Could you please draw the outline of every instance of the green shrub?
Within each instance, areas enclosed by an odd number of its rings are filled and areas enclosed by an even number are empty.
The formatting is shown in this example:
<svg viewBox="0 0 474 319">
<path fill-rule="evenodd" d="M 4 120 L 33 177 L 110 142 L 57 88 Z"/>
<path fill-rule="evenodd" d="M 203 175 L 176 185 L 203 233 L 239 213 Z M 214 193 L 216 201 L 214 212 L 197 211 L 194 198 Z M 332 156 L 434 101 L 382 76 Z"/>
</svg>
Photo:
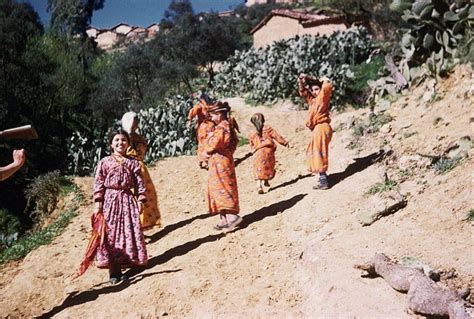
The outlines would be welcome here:
<svg viewBox="0 0 474 319">
<path fill-rule="evenodd" d="M 221 72 L 216 76 L 215 87 L 216 92 L 225 96 L 243 95 L 246 100 L 256 103 L 272 104 L 279 99 L 290 98 L 294 101 L 301 102 L 298 93 L 297 80 L 298 74 L 302 72 L 316 76 L 328 76 L 333 82 L 335 87 L 332 99 L 333 106 L 340 107 L 348 100 L 346 93 L 349 78 L 353 76 L 350 66 L 360 63 L 368 57 L 372 43 L 366 29 L 358 28 L 343 32 L 337 32 L 328 37 L 315 37 L 307 35 L 277 42 L 261 49 L 250 49 L 246 51 L 237 51 L 234 56 L 228 58 L 221 68 Z"/>
<path fill-rule="evenodd" d="M 442 156 L 438 161 L 434 162 L 431 166 L 435 171 L 435 172 L 439 174 L 443 174 L 451 170 L 459 164 L 462 158 L 460 157 L 456 157 L 450 158 Z"/>
<path fill-rule="evenodd" d="M 356 106 L 362 106 L 364 105 L 370 91 L 369 81 L 374 81 L 378 79 L 383 71 L 385 63 L 382 55 L 378 55 L 373 58 L 370 62 L 364 62 L 352 66 L 351 69 L 354 75 L 353 77 L 349 79 L 347 88 L 348 92 L 352 95 L 352 98 L 356 104 Z"/>
<path fill-rule="evenodd" d="M 387 179 L 386 181 L 377 183 L 370 188 L 367 192 L 368 195 L 374 195 L 374 194 L 387 192 L 391 190 L 396 186 L 397 186 L 397 182 L 393 180 Z"/>
<path fill-rule="evenodd" d="M 11 245 L 17 239 L 19 234 L 21 230 L 21 225 L 20 221 L 17 216 L 14 215 L 5 209 L 0 209 L 0 250 Z"/>
<path fill-rule="evenodd" d="M 139 133 L 148 141 L 148 149 L 145 160 L 148 163 L 170 156 L 187 155 L 194 154 L 197 148 L 197 144 L 194 127 L 186 128 L 186 122 L 188 113 L 196 101 L 190 98 L 178 95 L 167 100 L 160 105 L 150 108 L 141 110 L 138 114 L 140 120 L 139 129 Z M 70 173 L 80 175 L 92 174 L 99 160 L 109 152 L 109 147 L 106 134 L 95 133 L 93 137 L 87 138 L 77 132 L 70 138 L 69 153 L 69 160 L 71 164 L 69 168 Z M 120 125 L 117 119 L 115 126 Z"/>
<path fill-rule="evenodd" d="M 239 147 L 242 146 L 249 144 L 249 140 L 245 137 L 243 136 L 239 136 L 239 141 L 237 146 Z"/>
<path fill-rule="evenodd" d="M 25 196 L 27 200 L 27 209 L 32 208 L 30 215 L 37 226 L 41 226 L 44 220 L 53 212 L 57 205 L 59 198 L 61 187 L 60 171 L 53 171 L 37 177 L 28 185 L 25 191 Z"/>
</svg>

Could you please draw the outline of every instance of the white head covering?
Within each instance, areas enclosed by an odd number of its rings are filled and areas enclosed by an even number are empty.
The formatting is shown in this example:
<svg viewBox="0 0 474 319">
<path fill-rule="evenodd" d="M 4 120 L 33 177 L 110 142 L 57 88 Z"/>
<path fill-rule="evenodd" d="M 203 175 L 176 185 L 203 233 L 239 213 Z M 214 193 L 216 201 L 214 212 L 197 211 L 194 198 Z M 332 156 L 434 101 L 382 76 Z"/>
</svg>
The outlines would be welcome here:
<svg viewBox="0 0 474 319">
<path fill-rule="evenodd" d="M 135 112 L 129 111 L 131 112 L 127 112 L 122 116 L 121 123 L 122 127 L 126 132 L 130 134 L 133 126 L 134 122 L 138 120 L 137 115 Z"/>
</svg>

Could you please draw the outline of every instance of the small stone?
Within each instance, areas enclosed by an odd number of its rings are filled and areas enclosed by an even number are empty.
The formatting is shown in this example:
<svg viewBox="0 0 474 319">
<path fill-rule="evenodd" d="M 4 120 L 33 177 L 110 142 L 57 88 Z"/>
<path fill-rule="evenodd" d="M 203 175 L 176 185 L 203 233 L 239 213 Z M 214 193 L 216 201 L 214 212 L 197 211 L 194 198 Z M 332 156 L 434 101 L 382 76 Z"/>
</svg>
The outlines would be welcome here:
<svg viewBox="0 0 474 319">
<path fill-rule="evenodd" d="M 386 133 L 384 134 L 390 133 L 390 132 L 392 128 L 390 123 L 387 123 L 385 124 L 381 127 L 379 131 L 382 133 Z"/>
</svg>

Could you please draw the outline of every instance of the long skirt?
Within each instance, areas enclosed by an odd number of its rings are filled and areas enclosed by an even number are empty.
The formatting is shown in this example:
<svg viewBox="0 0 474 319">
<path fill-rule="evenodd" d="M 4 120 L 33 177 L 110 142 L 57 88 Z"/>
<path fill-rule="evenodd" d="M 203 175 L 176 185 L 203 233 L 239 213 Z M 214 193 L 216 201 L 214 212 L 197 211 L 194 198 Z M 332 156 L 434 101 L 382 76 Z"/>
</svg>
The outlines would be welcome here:
<svg viewBox="0 0 474 319">
<path fill-rule="evenodd" d="M 209 212 L 212 214 L 217 214 L 223 211 L 238 214 L 240 210 L 239 203 L 237 180 L 235 172 L 234 161 L 232 156 L 226 156 L 216 153 L 211 156 L 209 160 L 208 177 L 208 202 Z"/>
<path fill-rule="evenodd" d="M 148 170 L 143 161 L 140 161 L 141 171 L 143 180 L 145 184 L 146 190 L 145 194 L 147 199 L 143 206 L 143 210 L 140 216 L 140 221 L 143 229 L 147 229 L 151 228 L 155 226 L 161 226 L 161 219 L 159 210 L 156 190 Z"/>
<path fill-rule="evenodd" d="M 129 190 L 118 189 L 106 189 L 103 206 L 103 210 L 106 223 L 106 239 L 103 244 L 98 250 L 96 257 L 96 263 L 99 268 L 108 268 L 112 263 L 123 268 L 134 266 L 147 265 L 147 253 L 143 234 L 141 227 L 139 216 L 140 213 L 137 201 Z"/>
<path fill-rule="evenodd" d="M 274 178 L 275 174 L 275 147 L 264 147 L 256 151 L 254 155 L 254 163 L 253 168 L 254 178 L 257 180 L 270 180 Z"/>
<path fill-rule="evenodd" d="M 331 126 L 327 123 L 322 123 L 317 125 L 316 125 L 312 132 L 312 138 L 307 148 L 306 153 L 306 163 L 309 171 L 313 173 L 320 173 L 328 171 L 328 160 L 329 144 L 331 140 L 333 132 Z"/>
</svg>

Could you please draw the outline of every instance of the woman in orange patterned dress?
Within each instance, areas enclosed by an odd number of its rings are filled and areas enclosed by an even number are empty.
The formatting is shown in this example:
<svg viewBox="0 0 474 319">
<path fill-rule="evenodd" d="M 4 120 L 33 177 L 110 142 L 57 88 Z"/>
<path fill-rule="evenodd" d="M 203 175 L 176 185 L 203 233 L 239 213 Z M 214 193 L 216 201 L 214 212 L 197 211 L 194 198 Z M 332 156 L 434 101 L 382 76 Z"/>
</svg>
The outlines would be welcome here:
<svg viewBox="0 0 474 319">
<path fill-rule="evenodd" d="M 144 161 L 148 145 L 147 141 L 140 135 L 136 133 L 139 121 L 136 112 L 126 112 L 122 118 L 122 128 L 129 134 L 131 141 L 129 148 L 127 150 L 127 156 L 137 159 L 140 164 L 143 179 L 145 183 L 147 201 L 143 206 L 140 218 L 142 229 L 149 229 L 157 226 L 161 226 L 161 219 L 156 190 L 150 175 Z"/>
<path fill-rule="evenodd" d="M 275 141 L 284 146 L 289 147 L 289 143 L 275 130 L 271 127 L 264 124 L 265 120 L 263 114 L 259 113 L 254 113 L 251 118 L 251 123 L 255 126 L 256 131 L 250 134 L 249 139 L 250 146 L 254 154 L 254 166 L 253 170 L 255 179 L 258 184 L 258 194 L 264 194 L 263 185 L 269 187 L 269 180 L 273 179 L 275 175 L 275 164 L 276 162 L 275 157 L 276 145 Z"/>
<path fill-rule="evenodd" d="M 189 111 L 187 124 L 188 128 L 191 124 L 191 121 L 197 116 L 196 130 L 196 134 L 198 143 L 197 155 L 199 163 L 199 168 L 207 168 L 207 158 L 204 150 L 206 141 L 209 135 L 213 130 L 215 125 L 210 119 L 208 113 L 208 109 L 211 104 L 210 98 L 207 95 L 203 94 L 200 98 L 198 103 Z"/>
<path fill-rule="evenodd" d="M 306 161 L 309 171 L 314 174 L 319 172 L 319 183 L 312 188 L 315 189 L 329 189 L 327 173 L 328 167 L 328 160 L 329 144 L 332 137 L 333 131 L 330 125 L 330 118 L 329 114 L 330 106 L 330 101 L 333 89 L 333 86 L 328 78 L 324 77 L 320 79 L 314 78 L 301 73 L 298 78 L 299 94 L 305 99 L 309 106 L 309 113 L 306 125 L 312 132 L 312 138 L 307 148 L 306 155 Z"/>
<path fill-rule="evenodd" d="M 207 198 L 210 213 L 214 215 L 220 214 L 220 221 L 214 228 L 218 230 L 230 231 L 240 224 L 242 219 L 239 215 L 240 210 L 239 205 L 238 188 L 233 155 L 237 147 L 238 139 L 236 131 L 236 122 L 230 115 L 230 106 L 226 103 L 219 102 L 212 106 L 208 110 L 215 127 L 207 141 L 205 149 L 208 159 L 208 187 Z"/>
</svg>

